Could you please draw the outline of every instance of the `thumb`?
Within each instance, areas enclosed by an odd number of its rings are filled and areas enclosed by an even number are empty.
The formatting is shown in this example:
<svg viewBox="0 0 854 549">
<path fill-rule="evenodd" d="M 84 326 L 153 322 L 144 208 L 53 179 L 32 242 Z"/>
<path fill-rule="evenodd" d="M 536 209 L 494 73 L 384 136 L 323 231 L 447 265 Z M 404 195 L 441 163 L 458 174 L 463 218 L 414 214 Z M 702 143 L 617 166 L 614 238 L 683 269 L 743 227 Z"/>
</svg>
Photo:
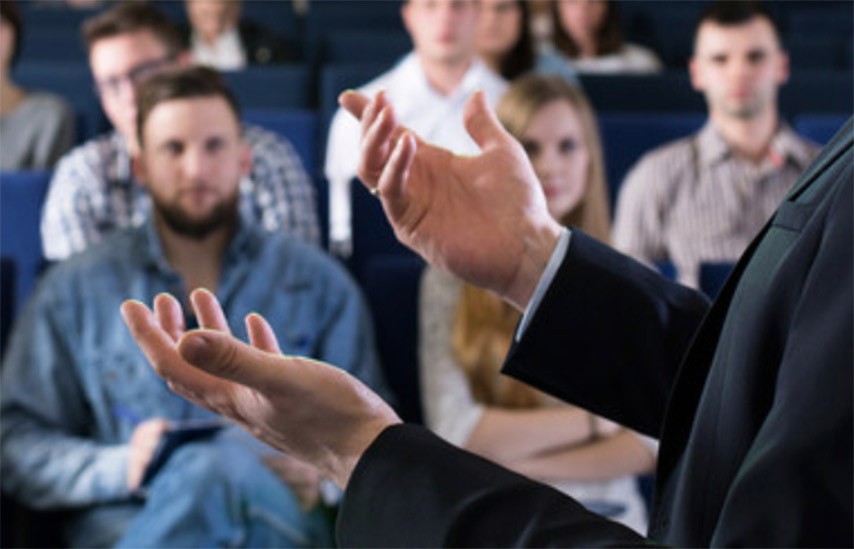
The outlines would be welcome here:
<svg viewBox="0 0 854 549">
<path fill-rule="evenodd" d="M 339 95 L 338 100 L 339 104 L 358 120 L 361 120 L 363 112 L 370 101 L 368 97 L 361 93 L 355 91 L 347 90 Z"/>
<path fill-rule="evenodd" d="M 179 341 L 178 350 L 183 358 L 197 368 L 214 376 L 228 380 L 257 389 L 266 389 L 280 381 L 287 366 L 286 361 L 279 356 L 255 348 L 223 332 L 212 330 L 201 329 L 189 332 Z"/>
<path fill-rule="evenodd" d="M 503 144 L 508 139 L 509 135 L 498 120 L 494 112 L 488 104 L 485 93 L 481 90 L 469 97 L 465 105 L 463 114 L 465 129 L 482 150 Z"/>
</svg>

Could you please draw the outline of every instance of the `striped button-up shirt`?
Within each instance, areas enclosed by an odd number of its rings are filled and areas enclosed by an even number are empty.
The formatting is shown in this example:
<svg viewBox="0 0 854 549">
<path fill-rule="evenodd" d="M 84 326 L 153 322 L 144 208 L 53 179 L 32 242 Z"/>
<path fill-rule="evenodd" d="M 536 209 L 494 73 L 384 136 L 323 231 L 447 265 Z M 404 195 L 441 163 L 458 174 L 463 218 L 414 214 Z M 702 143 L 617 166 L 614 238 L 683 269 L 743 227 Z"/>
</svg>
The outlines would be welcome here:
<svg viewBox="0 0 854 549">
<path fill-rule="evenodd" d="M 640 159 L 627 176 L 620 191 L 614 225 L 614 244 L 620 250 L 646 263 L 671 262 L 675 268 L 679 282 L 697 288 L 701 263 L 735 262 L 770 217 L 798 177 L 818 152 L 816 145 L 800 137 L 783 122 L 773 138 L 765 158 L 759 163 L 754 163 L 735 154 L 711 123 L 707 123 L 698 133 L 653 150 Z"/>
<path fill-rule="evenodd" d="M 124 140 L 118 132 L 113 131 L 77 147 L 60 161 L 52 179 L 42 214 L 41 231 L 44 255 L 48 260 L 61 260 L 94 244 L 114 229 L 140 225 L 146 218 L 150 209 L 150 200 L 147 192 L 132 176 L 131 157 Z M 251 173 L 240 182 L 241 212 L 268 231 L 284 230 L 304 241 L 319 244 L 320 232 L 313 186 L 297 154 L 289 142 L 266 130 L 246 125 L 243 136 L 251 148 L 253 157 Z"/>
</svg>

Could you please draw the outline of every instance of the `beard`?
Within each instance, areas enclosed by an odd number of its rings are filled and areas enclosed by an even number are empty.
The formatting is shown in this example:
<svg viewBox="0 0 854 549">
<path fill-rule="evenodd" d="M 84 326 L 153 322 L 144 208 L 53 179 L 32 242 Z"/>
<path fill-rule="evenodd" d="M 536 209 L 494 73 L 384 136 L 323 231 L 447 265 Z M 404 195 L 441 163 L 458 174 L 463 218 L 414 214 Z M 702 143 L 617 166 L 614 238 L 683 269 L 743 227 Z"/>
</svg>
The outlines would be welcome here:
<svg viewBox="0 0 854 549">
<path fill-rule="evenodd" d="M 202 240 L 218 229 L 225 227 L 232 227 L 237 223 L 238 215 L 238 197 L 237 192 L 217 203 L 207 216 L 200 218 L 194 218 L 188 215 L 184 209 L 176 202 L 169 203 L 159 200 L 152 194 L 152 201 L 155 209 L 163 221 L 171 230 L 180 235 L 196 240 Z"/>
</svg>

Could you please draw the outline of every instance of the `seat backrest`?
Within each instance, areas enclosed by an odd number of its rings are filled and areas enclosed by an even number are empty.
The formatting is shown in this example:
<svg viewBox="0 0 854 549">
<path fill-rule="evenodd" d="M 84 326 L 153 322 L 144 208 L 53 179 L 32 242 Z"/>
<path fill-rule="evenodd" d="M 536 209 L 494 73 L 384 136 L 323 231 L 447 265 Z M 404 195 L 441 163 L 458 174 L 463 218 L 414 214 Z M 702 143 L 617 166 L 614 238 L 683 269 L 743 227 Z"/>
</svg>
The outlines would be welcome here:
<svg viewBox="0 0 854 549">
<path fill-rule="evenodd" d="M 228 85 L 235 95 L 242 109 L 310 109 L 314 107 L 310 85 L 311 81 L 309 69 L 301 64 L 288 64 L 250 67 L 243 70 L 223 73 Z"/>
<path fill-rule="evenodd" d="M 796 131 L 806 137 L 813 140 L 822 145 L 826 144 L 842 127 L 847 121 L 850 115 L 840 114 L 803 114 L 794 118 L 793 125 Z"/>
<path fill-rule="evenodd" d="M 366 268 L 372 258 L 383 256 L 415 256 L 413 252 L 398 241 L 378 199 L 367 191 L 360 181 L 353 179 L 351 183 L 352 231 L 352 253 L 349 259 L 350 269 L 358 281 L 366 280 L 367 275 Z"/>
<path fill-rule="evenodd" d="M 18 311 L 25 303 L 44 264 L 40 232 L 41 209 L 49 184 L 52 172 L 47 171 L 0 172 L 0 255 L 13 261 L 16 269 L 15 307 L 13 312 Z"/>
<path fill-rule="evenodd" d="M 318 117 L 314 111 L 304 110 L 272 109 L 249 109 L 242 112 L 244 122 L 260 126 L 276 133 L 290 142 L 299 155 L 304 168 L 309 175 L 314 175 L 318 165 Z"/>
<path fill-rule="evenodd" d="M 76 112 L 77 142 L 81 143 L 107 130 L 110 126 L 94 89 L 88 66 L 84 63 L 38 62 L 18 64 L 14 69 L 12 79 L 25 88 L 51 92 L 65 99 Z"/>
<path fill-rule="evenodd" d="M 366 279 L 362 282 L 375 325 L 377 345 L 385 378 L 398 400 L 396 409 L 404 421 L 422 423 L 422 414 L 418 368 L 418 303 L 421 274 L 426 264 L 417 256 L 394 256 L 374 256 L 365 266 Z"/>
<path fill-rule="evenodd" d="M 629 169 L 647 152 L 666 143 L 691 134 L 699 130 L 705 120 L 705 114 L 701 111 L 696 112 L 666 113 L 604 113 L 598 117 L 603 144 L 610 195 L 612 208 L 616 201 L 620 187 Z"/>
</svg>

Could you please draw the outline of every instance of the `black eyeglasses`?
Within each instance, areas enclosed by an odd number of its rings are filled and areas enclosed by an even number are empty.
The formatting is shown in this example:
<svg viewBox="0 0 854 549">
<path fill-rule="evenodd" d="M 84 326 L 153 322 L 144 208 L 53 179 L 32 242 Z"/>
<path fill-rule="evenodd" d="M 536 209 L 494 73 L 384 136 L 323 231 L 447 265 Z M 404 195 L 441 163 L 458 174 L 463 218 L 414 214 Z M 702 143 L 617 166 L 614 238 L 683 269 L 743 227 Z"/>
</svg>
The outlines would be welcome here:
<svg viewBox="0 0 854 549">
<path fill-rule="evenodd" d="M 160 58 L 142 63 L 134 67 L 124 75 L 117 76 L 95 81 L 95 87 L 98 94 L 102 96 L 112 95 L 117 97 L 121 92 L 124 84 L 127 83 L 135 87 L 158 72 L 174 60 L 174 56 L 170 55 Z"/>
</svg>

